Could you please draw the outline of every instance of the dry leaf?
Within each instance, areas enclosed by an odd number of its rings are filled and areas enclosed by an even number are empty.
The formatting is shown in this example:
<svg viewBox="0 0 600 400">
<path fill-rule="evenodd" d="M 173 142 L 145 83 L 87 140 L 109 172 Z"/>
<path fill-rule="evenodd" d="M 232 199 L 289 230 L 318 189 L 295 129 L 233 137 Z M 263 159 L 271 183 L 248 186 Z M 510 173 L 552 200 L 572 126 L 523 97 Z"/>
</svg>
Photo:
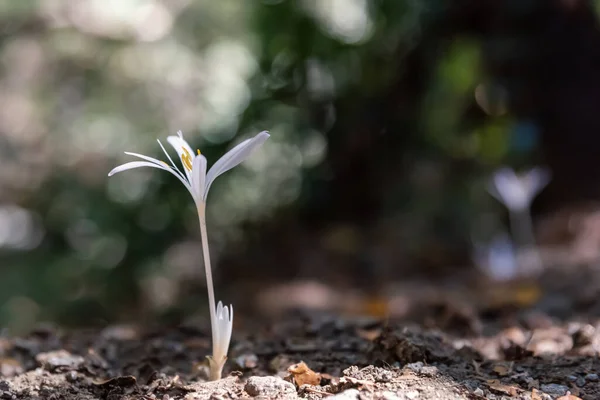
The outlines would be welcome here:
<svg viewBox="0 0 600 400">
<path fill-rule="evenodd" d="M 516 291 L 514 300 L 518 306 L 525 307 L 533 304 L 539 300 L 542 296 L 542 292 L 540 287 L 536 285 L 529 286 L 520 286 Z"/>
<path fill-rule="evenodd" d="M 101 379 L 92 381 L 93 384 L 99 386 L 116 386 L 125 387 L 132 386 L 136 385 L 136 378 L 133 376 L 121 376 L 108 379 Z"/>
<path fill-rule="evenodd" d="M 485 294 L 488 301 L 488 306 L 493 307 L 500 307 L 510 305 L 525 307 L 535 303 L 542 295 L 542 289 L 535 283 L 523 283 L 518 285 L 510 284 L 499 285 L 493 288 L 489 288 Z"/>
<path fill-rule="evenodd" d="M 320 375 L 322 380 L 323 380 L 327 381 L 325 383 L 331 384 L 335 385 L 339 383 L 339 379 L 341 378 L 325 373 L 321 373 Z"/>
<path fill-rule="evenodd" d="M 490 389 L 508 395 L 512 396 L 516 396 L 521 389 L 517 388 L 517 387 L 506 385 L 501 383 L 497 380 L 487 380 L 487 383 Z"/>
<path fill-rule="evenodd" d="M 288 370 L 292 375 L 293 380 L 295 384 L 299 387 L 305 384 L 313 385 L 315 386 L 320 384 L 321 378 L 320 374 L 313 371 L 308 367 L 306 363 L 300 362 L 289 367 Z"/>
<path fill-rule="evenodd" d="M 356 387 L 360 390 L 364 389 L 362 388 L 372 389 L 374 382 L 365 380 L 362 380 L 350 377 L 342 377 L 341 376 L 340 381 L 341 384 L 348 383 Z"/>
<path fill-rule="evenodd" d="M 380 336 L 382 332 L 382 328 L 377 328 L 375 329 L 369 329 L 371 330 L 363 329 L 357 329 L 356 332 L 358 336 L 364 339 L 372 342 L 376 340 Z"/>
<path fill-rule="evenodd" d="M 512 372 L 512 364 L 510 365 L 502 364 L 498 364 L 493 367 L 493 371 L 497 373 L 500 376 L 505 376 Z"/>
<path fill-rule="evenodd" d="M 531 400 L 543 400 L 539 390 L 535 389 L 533 389 L 531 395 Z"/>
<path fill-rule="evenodd" d="M 384 318 L 389 317 L 389 303 L 387 299 L 383 298 L 373 297 L 375 298 L 368 298 L 363 304 L 363 312 L 367 315 L 375 317 Z"/>
<path fill-rule="evenodd" d="M 570 394 L 567 395 L 563 396 L 562 396 L 556 399 L 557 400 L 582 400 L 581 398 Z"/>
<path fill-rule="evenodd" d="M 476 362 L 475 360 L 472 360 L 472 363 L 475 370 L 475 372 L 477 375 L 481 375 L 480 365 L 482 364 Z"/>
</svg>

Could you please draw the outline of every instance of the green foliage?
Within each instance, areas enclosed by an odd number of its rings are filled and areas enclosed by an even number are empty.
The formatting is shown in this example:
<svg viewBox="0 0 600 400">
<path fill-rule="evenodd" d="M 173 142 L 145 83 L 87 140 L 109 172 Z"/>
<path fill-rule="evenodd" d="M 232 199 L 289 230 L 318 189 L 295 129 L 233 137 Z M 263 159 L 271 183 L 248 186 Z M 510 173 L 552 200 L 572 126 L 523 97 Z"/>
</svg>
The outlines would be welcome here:
<svg viewBox="0 0 600 400">
<path fill-rule="evenodd" d="M 153 2 L 87 0 L 75 2 L 0 2 L 0 21 L 8 27 L 0 33 L 0 110 L 0 151 L 4 172 L 0 174 L 0 201 L 15 209 L 0 210 L 0 227 L 18 240 L 4 240 L 0 256 L 0 321 L 15 329 L 25 328 L 35 319 L 101 324 L 114 319 L 150 318 L 182 304 L 181 315 L 196 312 L 204 300 L 200 245 L 191 198 L 178 181 L 157 170 L 136 170 L 108 179 L 105 174 L 124 159 L 123 150 L 163 157 L 155 141 L 182 129 L 191 143 L 202 149 L 210 163 L 237 141 L 263 129 L 272 131 L 272 141 L 243 167 L 216 183 L 209 199 L 210 240 L 217 259 L 244 235 L 243 222 L 268 220 L 287 207 L 309 208 L 325 218 L 358 218 L 357 206 L 344 214 L 338 199 L 377 198 L 371 229 L 380 221 L 405 216 L 414 227 L 408 247 L 414 252 L 425 247 L 440 225 L 447 236 L 468 238 L 473 206 L 468 187 L 484 175 L 477 166 L 493 167 L 507 156 L 511 116 L 476 114 L 475 89 L 485 78 L 481 62 L 481 40 L 471 35 L 450 35 L 437 29 L 445 14 L 440 1 L 390 0 L 324 0 Z M 361 164 L 361 178 L 352 173 L 355 164 Z M 468 227 L 457 233 L 456 225 Z"/>
</svg>

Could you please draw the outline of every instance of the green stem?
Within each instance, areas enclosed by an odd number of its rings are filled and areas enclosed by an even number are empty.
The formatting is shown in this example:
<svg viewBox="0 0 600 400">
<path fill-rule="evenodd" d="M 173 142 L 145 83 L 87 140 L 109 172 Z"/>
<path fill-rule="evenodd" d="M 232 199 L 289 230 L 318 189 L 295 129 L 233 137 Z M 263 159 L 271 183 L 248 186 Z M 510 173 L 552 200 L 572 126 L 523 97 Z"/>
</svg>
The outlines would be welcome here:
<svg viewBox="0 0 600 400">
<path fill-rule="evenodd" d="M 217 342 L 215 326 L 216 322 L 216 307 L 213 281 L 207 234 L 205 208 L 205 204 L 203 201 L 198 207 L 198 211 L 200 227 L 201 238 L 203 250 L 203 254 L 205 269 L 206 280 L 209 302 L 211 326 L 212 335 L 213 353 L 214 356 L 214 347 L 216 342 Z"/>
<path fill-rule="evenodd" d="M 520 247 L 532 247 L 536 245 L 535 237 L 531 215 L 529 209 L 522 210 L 509 212 L 511 228 L 512 228 L 513 236 Z"/>
</svg>

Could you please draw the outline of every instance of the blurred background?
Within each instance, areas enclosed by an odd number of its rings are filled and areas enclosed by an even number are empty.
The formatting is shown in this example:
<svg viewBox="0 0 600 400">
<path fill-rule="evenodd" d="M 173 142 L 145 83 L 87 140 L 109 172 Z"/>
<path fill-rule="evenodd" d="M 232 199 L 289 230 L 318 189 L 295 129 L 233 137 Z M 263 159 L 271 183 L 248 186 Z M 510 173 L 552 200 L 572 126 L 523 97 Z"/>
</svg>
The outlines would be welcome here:
<svg viewBox="0 0 600 400">
<path fill-rule="evenodd" d="M 44 320 L 66 325 L 102 325 L 118 321 L 170 323 L 208 314 L 199 230 L 193 201 L 179 181 L 156 169 L 138 169 L 107 178 L 112 167 L 130 160 L 125 150 L 163 158 L 156 141 L 179 131 L 212 162 L 238 142 L 267 128 L 273 137 L 245 163 L 217 180 L 208 199 L 208 229 L 218 299 L 235 304 L 238 315 L 278 313 L 289 307 L 310 306 L 350 312 L 401 314 L 413 290 L 430 295 L 423 287 L 481 288 L 484 282 L 536 279 L 548 269 L 594 268 L 600 245 L 600 222 L 597 201 L 600 196 L 600 60 L 599 1 L 585 0 L 372 0 L 195 0 L 2 0 L 0 12 L 0 324 L 18 332 Z M 493 172 L 505 165 L 522 172 L 541 165 L 551 172 L 552 180 L 533 202 L 533 227 L 543 268 L 527 272 L 510 249 L 505 263 L 489 256 L 494 236 L 510 234 L 509 213 L 488 191 Z M 489 262 L 509 269 L 498 275 Z"/>
</svg>

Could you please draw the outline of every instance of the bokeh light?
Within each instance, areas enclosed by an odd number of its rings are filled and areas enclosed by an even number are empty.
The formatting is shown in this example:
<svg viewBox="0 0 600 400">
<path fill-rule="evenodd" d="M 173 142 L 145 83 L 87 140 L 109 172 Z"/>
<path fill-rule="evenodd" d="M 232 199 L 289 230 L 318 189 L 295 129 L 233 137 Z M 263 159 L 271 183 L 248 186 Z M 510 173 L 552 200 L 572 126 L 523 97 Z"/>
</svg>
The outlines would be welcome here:
<svg viewBox="0 0 600 400">
<path fill-rule="evenodd" d="M 559 119 L 568 108 L 584 113 L 570 95 L 542 80 L 555 69 L 536 74 L 545 57 L 526 31 L 510 35 L 497 29 L 477 7 L 444 5 L 431 0 L 284 0 L 199 2 L 188 0 L 46 0 L 0 2 L 0 169 L 0 322 L 20 328 L 43 319 L 93 324 L 122 319 L 150 319 L 162 314 L 179 317 L 204 312 L 202 257 L 196 211 L 186 189 L 170 175 L 156 169 L 138 169 L 108 179 L 107 172 L 130 159 L 125 150 L 167 160 L 157 142 L 181 130 L 192 146 L 206 156 L 209 166 L 234 145 L 267 129 L 272 138 L 248 160 L 215 182 L 208 200 L 207 217 L 217 287 L 227 296 L 244 298 L 248 308 L 262 308 L 251 283 L 303 279 L 318 298 L 327 299 L 326 285 L 364 286 L 366 292 L 413 271 L 434 274 L 451 264 L 467 268 L 479 264 L 479 272 L 504 279 L 512 273 L 512 258 L 502 258 L 503 271 L 479 261 L 510 253 L 504 240 L 506 211 L 485 192 L 490 174 L 502 164 L 522 168 L 550 164 L 557 177 L 540 198 L 592 197 L 592 185 L 577 183 L 575 171 L 592 171 L 592 143 L 570 134 L 572 149 L 585 142 L 589 158 L 575 161 L 562 151 L 562 131 L 574 132 L 594 118 Z M 586 260 L 594 259 L 592 225 L 583 223 L 576 228 L 586 232 L 577 243 Z M 503 11 L 526 14 L 534 5 L 524 4 Z M 575 12 L 578 2 L 564 2 L 559 6 Z M 20 319 L 18 310 L 27 310 L 32 316 Z"/>
</svg>

